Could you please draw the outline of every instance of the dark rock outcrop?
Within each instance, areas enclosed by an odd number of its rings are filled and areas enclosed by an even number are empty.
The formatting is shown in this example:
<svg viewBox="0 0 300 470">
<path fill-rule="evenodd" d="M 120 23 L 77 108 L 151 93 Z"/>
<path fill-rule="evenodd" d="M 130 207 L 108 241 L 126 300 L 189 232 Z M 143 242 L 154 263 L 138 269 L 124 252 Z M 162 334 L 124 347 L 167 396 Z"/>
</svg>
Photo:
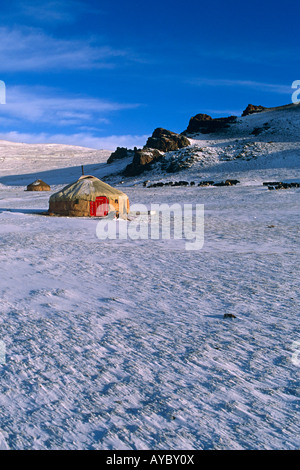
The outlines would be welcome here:
<svg viewBox="0 0 300 470">
<path fill-rule="evenodd" d="M 157 187 L 170 186 L 174 187 L 185 186 L 189 186 L 189 184 L 192 186 L 196 183 L 192 182 L 190 183 L 186 181 L 179 181 L 177 182 L 169 182 L 165 183 L 161 182 L 154 183 L 148 186 L 148 188 L 153 188 Z"/>
<path fill-rule="evenodd" d="M 225 184 L 229 186 L 239 184 L 240 182 L 239 180 L 235 179 L 226 179 Z"/>
<path fill-rule="evenodd" d="M 232 116 L 221 118 L 213 118 L 206 114 L 198 114 L 190 119 L 187 129 L 182 133 L 185 134 L 203 133 L 205 134 L 217 132 L 224 129 L 229 128 L 231 124 L 235 123 L 237 118 L 236 116 Z"/>
<path fill-rule="evenodd" d="M 143 149 L 139 149 L 135 148 L 132 163 L 128 165 L 123 172 L 125 176 L 137 176 L 145 171 L 150 170 L 153 163 L 163 158 L 165 152 L 177 150 L 190 145 L 190 141 L 184 136 L 162 128 L 156 128 L 151 137 L 149 137 Z"/>
<path fill-rule="evenodd" d="M 261 112 L 267 109 L 267 108 L 260 105 L 256 105 L 248 104 L 248 105 L 244 111 L 243 110 L 242 116 L 245 116 L 256 113 Z"/>
<path fill-rule="evenodd" d="M 224 183 L 224 181 L 216 183 L 213 183 L 213 186 L 232 186 L 237 184 L 241 182 L 239 180 L 231 179 L 227 179 Z"/>
<path fill-rule="evenodd" d="M 125 176 L 136 176 L 146 171 L 151 169 L 151 165 L 156 161 L 163 157 L 163 153 L 156 149 L 142 148 L 144 149 L 134 149 L 134 156 L 132 162 L 127 166 L 123 172 Z"/>
<path fill-rule="evenodd" d="M 134 155 L 134 150 L 130 150 L 126 148 L 122 147 L 117 147 L 115 151 L 111 154 L 107 161 L 108 164 L 112 163 L 116 160 L 135 156 Z"/>
<path fill-rule="evenodd" d="M 289 183 L 280 182 L 276 183 L 269 183 L 268 185 L 268 189 L 270 190 L 277 189 L 275 190 L 282 189 L 298 188 L 300 187 L 300 183 Z M 265 184 L 264 182 L 263 184 Z"/>
<path fill-rule="evenodd" d="M 214 184 L 214 181 L 202 181 L 198 183 L 198 186 L 202 187 L 205 186 L 210 186 Z"/>
<path fill-rule="evenodd" d="M 144 148 L 148 148 L 157 149 L 165 152 L 177 150 L 186 147 L 190 145 L 190 141 L 184 136 L 162 128 L 156 128 L 153 133 L 151 137 L 149 137 L 146 144 Z"/>
</svg>

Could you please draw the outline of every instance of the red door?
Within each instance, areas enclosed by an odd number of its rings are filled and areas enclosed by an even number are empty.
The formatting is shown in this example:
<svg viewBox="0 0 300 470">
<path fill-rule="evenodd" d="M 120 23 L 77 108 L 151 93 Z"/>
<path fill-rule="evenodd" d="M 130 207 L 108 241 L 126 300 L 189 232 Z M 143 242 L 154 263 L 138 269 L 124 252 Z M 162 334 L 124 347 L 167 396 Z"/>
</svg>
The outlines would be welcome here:
<svg viewBox="0 0 300 470">
<path fill-rule="evenodd" d="M 97 197 L 95 201 L 90 201 L 90 216 L 93 217 L 104 217 L 108 215 L 109 209 L 109 202 L 107 198 L 108 197 L 102 196 L 101 197 Z"/>
</svg>

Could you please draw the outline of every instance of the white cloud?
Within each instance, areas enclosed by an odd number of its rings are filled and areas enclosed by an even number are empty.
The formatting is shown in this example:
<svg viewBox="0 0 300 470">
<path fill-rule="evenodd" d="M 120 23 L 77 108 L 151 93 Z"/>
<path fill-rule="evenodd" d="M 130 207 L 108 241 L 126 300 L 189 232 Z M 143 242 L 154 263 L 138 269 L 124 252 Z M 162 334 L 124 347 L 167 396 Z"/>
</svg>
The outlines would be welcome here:
<svg viewBox="0 0 300 470">
<path fill-rule="evenodd" d="M 249 80 L 242 80 L 222 79 L 200 78 L 197 78 L 186 81 L 191 85 L 200 86 L 211 86 L 219 88 L 226 87 L 242 87 L 255 89 L 261 91 L 270 92 L 280 94 L 291 94 L 291 85 L 276 84 L 270 83 L 261 82 Z"/>
<path fill-rule="evenodd" d="M 65 22 L 67 21 L 71 21 L 75 20 L 77 7 L 79 3 L 73 0 L 68 0 L 68 2 L 64 2 L 52 0 L 44 1 L 37 1 L 27 2 L 22 1 L 17 3 L 18 7 L 18 13 L 41 21 L 61 21 Z"/>
<path fill-rule="evenodd" d="M 49 87 L 33 87 L 17 86 L 11 87 L 7 86 L 6 101 L 6 105 L 1 106 L 1 117 L 6 117 L 17 120 L 24 120 L 33 123 L 47 123 L 55 126 L 60 125 L 75 125 L 80 126 L 101 123 L 106 125 L 109 121 L 107 116 L 116 111 L 138 108 L 141 105 L 137 103 L 120 103 L 102 99 L 81 95 L 60 95 L 60 91 Z"/>
<path fill-rule="evenodd" d="M 10 0 L 13 4 L 14 8 L 11 9 L 10 13 L 10 17 L 21 18 L 25 16 L 30 18 L 31 22 L 35 20 L 43 23 L 51 22 L 62 23 L 75 22 L 82 14 L 87 12 L 94 15 L 103 13 L 102 9 L 99 5 L 91 6 L 88 2 L 77 0 L 70 0 L 62 2 L 61 0 L 27 0 L 25 3 L 24 0 Z"/>
<path fill-rule="evenodd" d="M 1 133 L 0 138 L 9 141 L 31 143 L 57 143 L 82 146 L 91 148 L 113 150 L 118 146 L 122 146 L 131 148 L 135 146 L 140 147 L 144 145 L 148 136 L 142 135 L 111 135 L 100 137 L 96 135 L 103 132 L 103 127 L 110 123 L 109 118 L 114 112 L 139 107 L 139 103 L 122 103 L 81 95 L 60 95 L 61 91 L 48 87 L 36 87 L 16 86 L 7 88 L 7 103 L 0 108 L 0 122 L 2 129 L 17 129 L 24 128 L 24 124 L 30 125 L 33 129 L 37 123 L 45 126 L 52 131 L 38 133 L 33 132 L 7 131 Z M 65 132 L 56 132 L 58 127 L 68 126 L 75 130 L 69 134 Z"/>
<path fill-rule="evenodd" d="M 58 134 L 36 133 L 38 134 L 23 133 L 16 131 L 10 131 L 12 132 L 0 133 L 0 139 L 13 142 L 30 143 L 36 144 L 39 143 L 45 144 L 46 143 L 51 143 L 72 145 L 96 149 L 115 150 L 117 146 L 130 148 L 137 147 L 141 147 L 145 145 L 148 135 L 112 135 L 103 137 L 99 137 L 86 133 L 78 133 L 69 135 L 65 134 Z"/>
<path fill-rule="evenodd" d="M 42 71 L 49 70 L 54 71 L 111 68 L 115 67 L 120 60 L 135 60 L 133 54 L 129 50 L 114 48 L 104 44 L 99 45 L 99 39 L 73 40 L 59 39 L 46 34 L 41 29 L 24 27 L 20 28 L 14 28 L 0 27 L 0 62 L 2 72 L 33 71 Z"/>
</svg>

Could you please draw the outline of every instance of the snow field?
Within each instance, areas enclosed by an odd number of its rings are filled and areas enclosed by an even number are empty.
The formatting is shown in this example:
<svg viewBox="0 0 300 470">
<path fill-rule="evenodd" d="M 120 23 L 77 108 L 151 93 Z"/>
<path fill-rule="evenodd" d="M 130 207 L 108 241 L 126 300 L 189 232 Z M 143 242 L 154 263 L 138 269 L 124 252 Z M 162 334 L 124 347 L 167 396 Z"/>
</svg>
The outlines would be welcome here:
<svg viewBox="0 0 300 470">
<path fill-rule="evenodd" d="M 205 242 L 202 251 L 187 252 L 183 240 L 97 240 L 95 220 L 47 217 L 29 212 L 47 209 L 49 194 L 24 193 L 23 188 L 0 187 L 0 259 L 1 263 L 0 336 L 6 347 L 6 363 L 0 366 L 0 388 L 1 446 L 10 449 L 295 449 L 299 447 L 299 368 L 292 361 L 292 344 L 299 339 L 299 279 L 297 275 L 299 254 L 299 189 L 271 192 L 261 185 L 253 184 L 254 174 L 245 172 L 241 186 L 218 188 L 125 188 L 132 203 L 197 203 L 205 205 Z M 224 312 L 235 314 L 235 319 L 223 319 Z M 274 170 L 263 174 L 273 180 Z"/>
</svg>

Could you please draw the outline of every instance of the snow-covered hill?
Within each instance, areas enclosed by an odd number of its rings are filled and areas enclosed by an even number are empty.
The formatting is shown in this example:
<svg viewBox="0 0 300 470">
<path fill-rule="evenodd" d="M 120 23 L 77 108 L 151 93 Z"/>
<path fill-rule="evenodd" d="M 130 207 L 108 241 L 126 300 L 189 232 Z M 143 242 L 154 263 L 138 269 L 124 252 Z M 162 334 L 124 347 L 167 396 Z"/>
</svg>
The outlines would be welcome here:
<svg viewBox="0 0 300 470">
<path fill-rule="evenodd" d="M 253 175 L 263 178 L 264 170 L 274 169 L 274 177 L 282 170 L 285 179 L 284 169 L 288 169 L 293 178 L 297 176 L 300 158 L 300 105 L 287 105 L 239 118 L 227 128 L 216 133 L 188 135 L 191 145 L 180 150 L 166 153 L 164 158 L 153 166 L 153 170 L 143 173 L 139 178 L 125 178 L 121 174 L 131 159 L 116 160 L 113 164 L 106 165 L 106 161 L 112 152 L 105 150 L 99 150 L 59 144 L 25 144 L 0 141 L 0 184 L 17 185 L 26 185 L 38 178 L 45 179 L 50 185 L 65 184 L 72 181 L 81 175 L 81 165 L 84 165 L 85 174 L 91 173 L 100 178 L 108 177 L 114 185 L 123 180 L 130 185 L 140 183 L 147 179 L 155 181 L 174 181 L 180 179 L 192 180 L 211 177 L 217 179 L 222 175 L 226 178 L 233 174 L 242 177 L 243 172 L 253 170 Z"/>
<path fill-rule="evenodd" d="M 165 157 L 188 164 L 177 173 L 166 173 L 159 163 L 150 173 L 127 179 L 117 174 L 128 162 L 105 163 L 109 152 L 65 146 L 32 146 L 2 142 L 0 172 L 0 449 L 189 449 L 299 449 L 299 374 L 300 370 L 299 281 L 300 188 L 270 191 L 261 182 L 270 180 L 299 181 L 299 142 L 296 137 L 300 107 L 266 112 L 242 118 L 227 134 L 193 136 L 192 146 Z M 202 250 L 186 251 L 186 239 L 138 237 L 149 224 L 148 216 L 138 216 L 135 237 L 99 240 L 96 235 L 98 220 L 43 216 L 53 191 L 81 175 L 81 164 L 88 172 L 100 177 L 111 174 L 108 181 L 119 183 L 130 198 L 131 205 L 142 204 L 149 210 L 154 203 L 175 207 L 178 212 L 186 205 L 204 204 L 204 244 Z M 241 183 L 232 187 L 143 187 L 143 181 L 195 180 L 212 179 L 218 181 L 237 176 Z M 38 177 L 51 184 L 51 191 L 46 193 L 24 192 L 25 186 Z M 250 130 L 272 121 L 269 131 L 254 136 Z M 119 221 L 124 231 L 133 221 Z M 235 315 L 224 319 L 224 314 Z"/>
<path fill-rule="evenodd" d="M 211 178 L 216 179 L 221 178 L 227 178 L 234 174 L 243 179 L 244 171 L 252 171 L 254 180 L 263 178 L 265 170 L 274 170 L 274 177 L 286 178 L 285 170 L 289 169 L 289 176 L 297 177 L 300 164 L 300 105 L 288 105 L 282 107 L 266 109 L 266 111 L 238 118 L 236 122 L 231 124 L 226 128 L 214 133 L 186 134 L 191 142 L 191 146 L 175 151 L 166 153 L 164 158 L 153 166 L 152 170 L 141 175 L 138 181 L 145 179 L 161 181 L 175 181 L 179 179 L 184 179 L 188 181 Z"/>
<path fill-rule="evenodd" d="M 38 178 L 42 177 L 49 180 L 50 184 L 60 183 L 64 183 L 78 177 L 82 174 L 80 165 L 84 165 L 85 170 L 93 172 L 106 162 L 111 152 L 106 150 L 98 150 L 82 147 L 58 144 L 31 144 L 17 143 L 0 140 L 0 183 L 11 185 L 26 185 Z"/>
</svg>

